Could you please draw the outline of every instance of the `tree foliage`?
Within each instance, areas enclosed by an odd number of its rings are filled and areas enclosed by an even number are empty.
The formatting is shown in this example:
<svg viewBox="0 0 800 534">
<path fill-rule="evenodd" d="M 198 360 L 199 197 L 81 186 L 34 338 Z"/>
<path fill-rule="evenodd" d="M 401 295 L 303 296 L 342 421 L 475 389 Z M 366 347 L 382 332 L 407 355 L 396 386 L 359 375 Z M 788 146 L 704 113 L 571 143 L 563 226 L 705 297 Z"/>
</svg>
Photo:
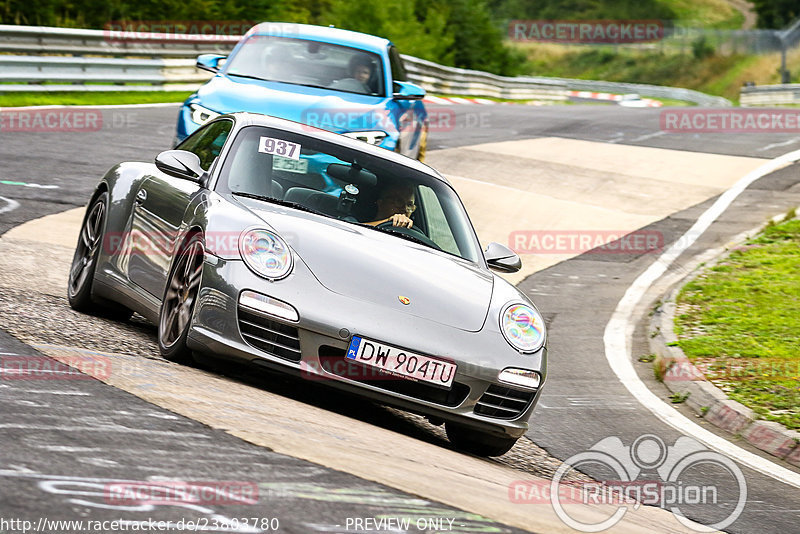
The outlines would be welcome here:
<svg viewBox="0 0 800 534">
<path fill-rule="evenodd" d="M 523 62 L 523 56 L 504 44 L 502 24 L 493 17 L 485 0 L 324 0 L 108 0 L 0 0 L 0 23 L 101 29 L 110 22 L 165 21 L 254 21 L 297 22 L 335 26 L 385 37 L 393 41 L 401 52 L 444 64 L 489 71 L 507 75 L 517 74 Z"/>
<path fill-rule="evenodd" d="M 758 15 L 758 20 L 757 25 L 761 28 L 780 29 L 785 27 L 791 23 L 800 16 L 800 0 L 753 0 L 752 2 Z"/>
</svg>

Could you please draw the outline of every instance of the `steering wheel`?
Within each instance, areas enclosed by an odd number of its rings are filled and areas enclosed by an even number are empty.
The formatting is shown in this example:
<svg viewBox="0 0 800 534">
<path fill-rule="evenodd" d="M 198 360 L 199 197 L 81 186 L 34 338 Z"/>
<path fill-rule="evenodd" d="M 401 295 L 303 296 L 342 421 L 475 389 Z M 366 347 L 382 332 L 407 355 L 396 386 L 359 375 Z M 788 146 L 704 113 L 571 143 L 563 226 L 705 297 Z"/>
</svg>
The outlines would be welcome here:
<svg viewBox="0 0 800 534">
<path fill-rule="evenodd" d="M 411 228 L 399 226 L 394 226 L 391 220 L 377 225 L 376 228 L 384 229 L 388 229 L 394 232 L 410 236 L 422 242 L 426 245 L 437 249 L 438 250 L 442 250 L 441 248 L 418 228 L 412 226 Z"/>
</svg>

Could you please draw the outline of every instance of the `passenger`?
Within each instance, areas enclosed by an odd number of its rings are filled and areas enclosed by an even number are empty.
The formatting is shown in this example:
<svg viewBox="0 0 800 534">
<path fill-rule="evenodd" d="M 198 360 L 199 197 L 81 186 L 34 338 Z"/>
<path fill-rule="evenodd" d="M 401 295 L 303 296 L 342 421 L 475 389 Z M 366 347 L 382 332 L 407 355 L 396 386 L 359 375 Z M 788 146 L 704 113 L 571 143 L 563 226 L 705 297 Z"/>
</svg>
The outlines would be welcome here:
<svg viewBox="0 0 800 534">
<path fill-rule="evenodd" d="M 383 223 L 391 222 L 393 226 L 412 228 L 413 224 L 411 217 L 416 209 L 414 187 L 410 185 L 392 185 L 383 189 L 376 203 L 377 207 L 377 211 L 375 216 L 377 220 L 365 223 L 372 226 L 376 226 Z"/>
</svg>

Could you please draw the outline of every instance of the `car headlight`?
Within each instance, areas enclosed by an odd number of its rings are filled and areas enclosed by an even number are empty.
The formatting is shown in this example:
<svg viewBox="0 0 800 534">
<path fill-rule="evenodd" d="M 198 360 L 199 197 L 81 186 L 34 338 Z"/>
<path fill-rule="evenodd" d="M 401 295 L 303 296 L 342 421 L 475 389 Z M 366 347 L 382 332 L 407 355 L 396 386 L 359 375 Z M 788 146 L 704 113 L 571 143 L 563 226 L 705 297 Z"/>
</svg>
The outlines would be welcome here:
<svg viewBox="0 0 800 534">
<path fill-rule="evenodd" d="M 288 246 L 279 236 L 272 232 L 264 229 L 252 229 L 242 234 L 239 241 L 239 249 L 242 257 L 247 266 L 257 274 L 271 280 L 278 280 L 284 278 L 291 272 L 293 265 L 293 256 Z"/>
<path fill-rule="evenodd" d="M 215 112 L 197 104 L 190 104 L 189 106 L 191 113 L 191 120 L 196 123 L 201 125 L 216 117 L 220 115 L 220 113 Z"/>
<path fill-rule="evenodd" d="M 500 317 L 500 325 L 502 333 L 511 346 L 523 353 L 532 353 L 538 351 L 544 344 L 546 335 L 544 321 L 539 312 L 527 304 L 516 303 L 506 306 Z"/>
<path fill-rule="evenodd" d="M 380 131 L 356 131 L 352 132 L 346 132 L 342 135 L 355 139 L 361 140 L 373 145 L 379 145 L 387 136 L 386 132 Z"/>
</svg>

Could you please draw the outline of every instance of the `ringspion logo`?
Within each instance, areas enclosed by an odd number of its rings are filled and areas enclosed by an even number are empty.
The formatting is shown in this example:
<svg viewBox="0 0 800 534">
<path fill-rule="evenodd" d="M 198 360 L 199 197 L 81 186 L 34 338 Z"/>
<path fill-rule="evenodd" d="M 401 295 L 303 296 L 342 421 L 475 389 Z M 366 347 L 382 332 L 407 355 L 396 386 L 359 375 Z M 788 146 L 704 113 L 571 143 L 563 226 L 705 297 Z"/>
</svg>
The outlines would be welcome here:
<svg viewBox="0 0 800 534">
<path fill-rule="evenodd" d="M 551 481 L 515 481 L 509 487 L 509 500 L 517 504 L 538 504 L 549 502 L 560 519 L 569 527 L 581 532 L 600 532 L 611 528 L 621 520 L 629 509 L 638 509 L 642 504 L 655 505 L 669 510 L 682 525 L 692 530 L 706 532 L 725 529 L 739 518 L 747 501 L 747 485 L 741 470 L 730 458 L 711 450 L 692 438 L 683 435 L 669 446 L 658 436 L 647 434 L 638 437 L 628 446 L 619 437 L 613 436 L 602 439 L 587 450 L 571 456 L 559 467 Z M 593 470 L 608 474 L 598 480 L 567 482 L 563 478 L 572 471 L 589 472 Z M 593 505 L 608 505 L 602 515 L 590 516 L 583 514 L 574 515 L 572 504 Z M 688 518 L 699 506 L 705 513 L 703 526 Z"/>
</svg>

